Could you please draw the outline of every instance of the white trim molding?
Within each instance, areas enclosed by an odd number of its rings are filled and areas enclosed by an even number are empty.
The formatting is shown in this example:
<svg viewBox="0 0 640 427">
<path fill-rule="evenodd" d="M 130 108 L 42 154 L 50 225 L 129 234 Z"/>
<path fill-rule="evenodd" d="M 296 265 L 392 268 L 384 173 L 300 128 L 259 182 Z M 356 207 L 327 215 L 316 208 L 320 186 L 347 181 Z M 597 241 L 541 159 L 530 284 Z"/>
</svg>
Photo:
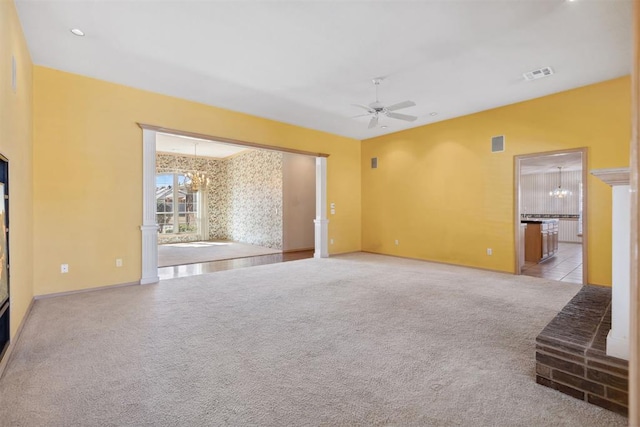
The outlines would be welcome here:
<svg viewBox="0 0 640 427">
<path fill-rule="evenodd" d="M 155 199 L 156 175 L 156 131 L 147 129 L 143 129 L 143 215 L 141 228 L 142 240 L 142 269 L 140 285 L 155 283 L 159 282 L 158 269 L 158 239 L 157 234 L 158 226 L 156 222 L 156 203 Z"/>
<path fill-rule="evenodd" d="M 593 175 L 612 187 L 612 284 L 611 329 L 608 333 L 606 351 L 607 355 L 627 360 L 629 359 L 630 296 L 630 242 L 631 212 L 630 179 L 629 168 L 617 168 L 615 169 L 601 169 L 590 171 Z"/>
<path fill-rule="evenodd" d="M 599 169 L 591 170 L 590 173 L 602 181 L 611 186 L 622 185 L 630 185 L 630 168 L 610 168 L 608 169 Z"/>
<path fill-rule="evenodd" d="M 327 198 L 326 194 L 327 172 L 327 157 L 316 157 L 316 217 L 314 221 L 315 227 L 315 247 L 314 258 L 326 258 L 329 256 L 328 251 L 328 227 L 329 221 L 327 218 Z"/>
</svg>

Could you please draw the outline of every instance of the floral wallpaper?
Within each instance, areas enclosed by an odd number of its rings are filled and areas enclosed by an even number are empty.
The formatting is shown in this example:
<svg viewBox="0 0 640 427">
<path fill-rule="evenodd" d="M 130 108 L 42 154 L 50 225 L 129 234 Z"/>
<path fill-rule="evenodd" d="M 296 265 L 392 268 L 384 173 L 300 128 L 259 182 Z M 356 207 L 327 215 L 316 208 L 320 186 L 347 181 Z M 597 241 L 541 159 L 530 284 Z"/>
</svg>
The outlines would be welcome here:
<svg viewBox="0 0 640 427">
<path fill-rule="evenodd" d="M 228 227 L 230 191 L 228 179 L 228 161 L 210 159 L 209 166 L 207 172 L 211 178 L 210 183 L 207 189 L 208 235 L 209 240 L 233 240 L 229 232 Z"/>
<path fill-rule="evenodd" d="M 283 153 L 260 150 L 251 150 L 223 160 L 199 157 L 194 164 L 193 157 L 158 153 L 156 159 L 156 173 L 183 172 L 195 169 L 206 173 L 210 180 L 204 202 L 207 207 L 207 225 L 208 240 L 231 240 L 278 249 L 282 249 L 282 175 Z M 207 239 L 200 235 L 169 235 L 158 235 L 159 243 L 185 242 Z"/>
<path fill-rule="evenodd" d="M 251 150 L 226 160 L 228 164 L 227 176 L 229 192 L 227 228 L 231 240 L 253 244 L 282 250 L 283 223 L 282 218 L 283 192 L 282 187 L 282 176 L 283 154 L 279 152 L 260 150 Z"/>
</svg>

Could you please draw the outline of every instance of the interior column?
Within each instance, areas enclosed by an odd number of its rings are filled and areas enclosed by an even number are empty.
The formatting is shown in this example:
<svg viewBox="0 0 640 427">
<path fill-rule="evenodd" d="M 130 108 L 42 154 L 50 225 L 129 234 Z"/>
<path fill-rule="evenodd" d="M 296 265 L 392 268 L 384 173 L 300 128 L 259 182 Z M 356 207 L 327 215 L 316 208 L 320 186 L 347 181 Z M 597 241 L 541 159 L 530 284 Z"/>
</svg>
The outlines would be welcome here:
<svg viewBox="0 0 640 427">
<path fill-rule="evenodd" d="M 640 260 L 638 252 L 638 243 L 640 236 L 640 195 L 639 191 L 640 183 L 639 171 L 640 167 L 640 36 L 640 2 L 634 0 L 632 17 L 634 29 L 633 42 L 632 99 L 632 115 L 631 119 L 632 129 L 630 152 L 631 168 L 630 178 L 631 200 L 631 226 L 630 249 L 631 276 L 630 291 L 630 341 L 629 386 L 629 425 L 634 426 L 640 426 L 640 290 Z"/>
<path fill-rule="evenodd" d="M 158 271 L 157 225 L 156 218 L 155 185 L 156 157 L 156 132 L 148 129 L 143 129 L 143 219 L 141 227 L 142 237 L 142 271 L 140 284 L 147 284 L 159 282 Z"/>
<path fill-rule="evenodd" d="M 630 294 L 630 203 L 629 168 L 617 168 L 615 169 L 603 169 L 590 171 L 593 175 L 612 187 L 612 284 L 611 329 L 607 337 L 606 355 L 629 360 L 629 330 L 630 312 L 629 308 Z"/>
<path fill-rule="evenodd" d="M 316 219 L 314 220 L 315 228 L 315 247 L 314 258 L 328 258 L 328 226 L 329 220 L 327 219 L 326 192 L 327 164 L 327 157 L 316 157 Z"/>
</svg>

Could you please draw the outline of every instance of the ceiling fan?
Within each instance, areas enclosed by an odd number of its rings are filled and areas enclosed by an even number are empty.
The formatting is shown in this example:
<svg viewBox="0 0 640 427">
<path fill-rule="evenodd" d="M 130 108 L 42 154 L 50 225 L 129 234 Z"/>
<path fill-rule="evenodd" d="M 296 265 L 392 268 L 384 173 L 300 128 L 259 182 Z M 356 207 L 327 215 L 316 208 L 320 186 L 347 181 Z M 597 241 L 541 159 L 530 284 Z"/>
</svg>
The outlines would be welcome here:
<svg viewBox="0 0 640 427">
<path fill-rule="evenodd" d="M 367 110 L 367 114 L 358 115 L 353 118 L 358 117 L 371 116 L 368 127 L 370 129 L 376 127 L 378 123 L 379 117 L 381 114 L 391 118 L 412 122 L 416 120 L 416 116 L 398 113 L 394 111 L 414 106 L 417 105 L 412 101 L 405 101 L 388 106 L 384 106 L 378 99 L 378 88 L 383 79 L 381 78 L 377 78 L 373 80 L 376 92 L 376 98 L 375 102 L 371 103 L 367 106 L 356 104 L 351 105 Z"/>
</svg>

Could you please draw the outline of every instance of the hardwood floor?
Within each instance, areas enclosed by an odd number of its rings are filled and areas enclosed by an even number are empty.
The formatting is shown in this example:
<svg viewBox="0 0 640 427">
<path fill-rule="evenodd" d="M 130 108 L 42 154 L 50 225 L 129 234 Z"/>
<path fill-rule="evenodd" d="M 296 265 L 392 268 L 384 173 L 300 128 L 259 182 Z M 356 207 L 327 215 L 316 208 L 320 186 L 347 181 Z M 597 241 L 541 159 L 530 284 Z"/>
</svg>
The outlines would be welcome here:
<svg viewBox="0 0 640 427">
<path fill-rule="evenodd" d="M 531 276 L 566 282 L 583 284 L 582 255 L 582 245 L 579 243 L 559 243 L 558 253 L 548 260 L 538 264 L 531 262 L 526 262 L 521 274 Z"/>
<path fill-rule="evenodd" d="M 302 251 L 282 253 L 256 256 L 216 261 L 158 268 L 158 273 L 160 280 L 191 276 L 226 270 L 262 265 L 283 262 L 293 261 L 303 259 L 312 258 L 314 254 L 313 250 Z"/>
</svg>

